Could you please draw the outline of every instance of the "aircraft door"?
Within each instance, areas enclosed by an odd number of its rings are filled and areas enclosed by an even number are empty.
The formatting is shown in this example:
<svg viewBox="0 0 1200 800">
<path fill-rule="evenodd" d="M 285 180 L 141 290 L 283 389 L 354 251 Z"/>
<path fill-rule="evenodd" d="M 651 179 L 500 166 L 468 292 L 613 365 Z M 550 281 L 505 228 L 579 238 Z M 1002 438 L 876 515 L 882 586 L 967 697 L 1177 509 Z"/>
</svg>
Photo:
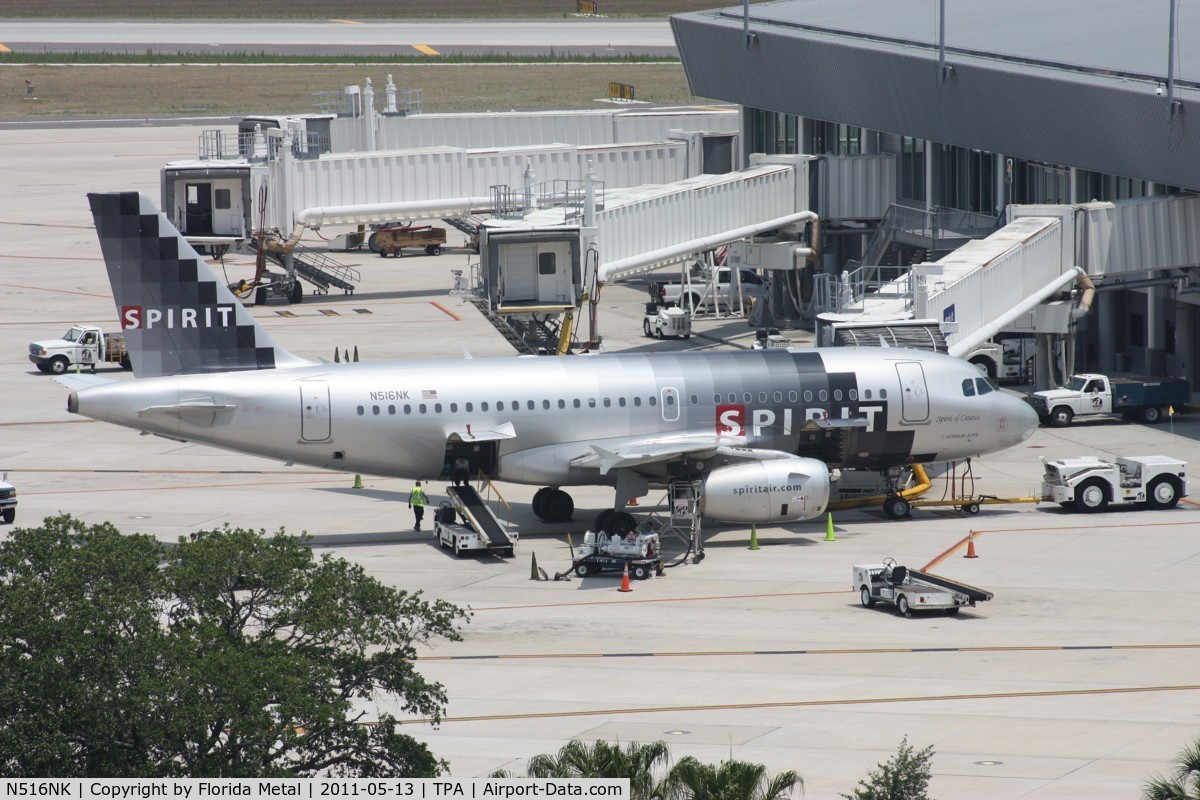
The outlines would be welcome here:
<svg viewBox="0 0 1200 800">
<path fill-rule="evenodd" d="M 212 187 L 210 183 L 187 183 L 185 187 L 185 233 L 193 235 L 211 235 L 213 231 L 213 216 Z"/>
<path fill-rule="evenodd" d="M 901 397 L 901 423 L 916 424 L 929 422 L 929 403 L 928 392 L 922 364 L 918 362 L 897 362 L 896 369 L 900 383 Z"/>
<path fill-rule="evenodd" d="M 661 413 L 664 421 L 673 422 L 678 420 L 680 416 L 679 403 L 679 393 L 677 389 L 673 387 L 665 387 L 660 391 Z"/>
<path fill-rule="evenodd" d="M 504 286 L 502 299 L 504 303 L 518 302 L 529 302 L 537 300 L 537 247 L 531 244 L 511 244 L 502 246 L 501 277 Z"/>
<path fill-rule="evenodd" d="M 300 385 L 302 440 L 314 442 L 329 440 L 331 433 L 329 390 L 325 381 L 303 381 Z"/>
</svg>

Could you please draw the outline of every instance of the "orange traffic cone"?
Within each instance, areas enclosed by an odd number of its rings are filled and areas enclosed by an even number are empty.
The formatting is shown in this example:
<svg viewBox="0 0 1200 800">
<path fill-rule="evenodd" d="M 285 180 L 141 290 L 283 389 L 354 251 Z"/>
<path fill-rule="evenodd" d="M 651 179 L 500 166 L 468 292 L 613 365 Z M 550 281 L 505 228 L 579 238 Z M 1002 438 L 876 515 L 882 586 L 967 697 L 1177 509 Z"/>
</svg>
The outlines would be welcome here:
<svg viewBox="0 0 1200 800">
<path fill-rule="evenodd" d="M 631 592 L 630 578 L 629 574 L 628 563 L 625 563 L 623 571 L 622 584 L 618 591 L 623 592 Z"/>
<path fill-rule="evenodd" d="M 628 504 L 630 506 L 637 506 L 638 504 L 636 496 L 635 498 L 631 498 Z"/>
<path fill-rule="evenodd" d="M 978 557 L 975 550 L 974 534 L 973 530 L 969 532 L 967 541 L 968 545 L 967 552 L 964 557 L 967 558 L 976 558 Z"/>
</svg>

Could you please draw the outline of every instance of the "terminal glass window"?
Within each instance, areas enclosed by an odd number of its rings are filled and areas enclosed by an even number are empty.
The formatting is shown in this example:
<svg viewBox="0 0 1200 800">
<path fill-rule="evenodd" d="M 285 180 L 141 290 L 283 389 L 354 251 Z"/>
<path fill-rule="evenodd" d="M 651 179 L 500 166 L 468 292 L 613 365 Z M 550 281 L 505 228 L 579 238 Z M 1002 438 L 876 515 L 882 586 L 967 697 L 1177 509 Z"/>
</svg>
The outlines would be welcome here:
<svg viewBox="0 0 1200 800">
<path fill-rule="evenodd" d="M 1071 202 L 1069 170 L 1064 167 L 1034 162 L 1022 161 L 1014 166 L 1013 182 L 1011 202 L 1018 203 L 1045 204 L 1065 204 Z"/>
<path fill-rule="evenodd" d="M 996 211 L 995 192 L 995 155 L 985 151 L 947 145 L 940 145 L 940 192 L 939 205 L 956 209 L 993 215 Z"/>
<path fill-rule="evenodd" d="M 861 153 L 862 129 L 856 126 L 813 120 L 810 129 L 811 131 L 805 152 L 814 154 L 855 155 Z"/>
<path fill-rule="evenodd" d="M 912 137 L 901 137 L 901 152 L 899 162 L 900 177 L 899 184 L 899 197 L 921 202 L 926 202 L 925 165 L 925 140 Z"/>
</svg>

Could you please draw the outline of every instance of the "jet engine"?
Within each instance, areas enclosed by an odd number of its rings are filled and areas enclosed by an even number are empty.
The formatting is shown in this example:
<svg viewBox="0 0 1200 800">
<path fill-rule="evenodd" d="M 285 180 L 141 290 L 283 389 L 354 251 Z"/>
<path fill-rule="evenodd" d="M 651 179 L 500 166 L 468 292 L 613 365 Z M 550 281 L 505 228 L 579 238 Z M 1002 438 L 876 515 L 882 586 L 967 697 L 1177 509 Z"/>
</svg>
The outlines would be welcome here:
<svg viewBox="0 0 1200 800">
<path fill-rule="evenodd" d="M 827 507 L 830 495 L 830 473 L 824 462 L 809 458 L 794 457 L 744 463 L 722 467 L 711 472 L 704 481 L 702 516 L 714 520 L 751 523 L 784 522 L 813 518 L 823 513 Z"/>
</svg>

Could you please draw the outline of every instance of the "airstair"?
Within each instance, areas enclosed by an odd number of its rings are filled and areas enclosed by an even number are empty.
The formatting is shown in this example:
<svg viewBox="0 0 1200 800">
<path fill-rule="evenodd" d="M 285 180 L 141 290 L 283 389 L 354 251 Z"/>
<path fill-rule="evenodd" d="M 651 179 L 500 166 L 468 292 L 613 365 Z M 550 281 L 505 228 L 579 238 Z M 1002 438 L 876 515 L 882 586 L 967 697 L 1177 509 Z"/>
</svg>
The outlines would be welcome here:
<svg viewBox="0 0 1200 800">
<path fill-rule="evenodd" d="M 476 489 L 468 485 L 448 487 L 446 492 L 459 515 L 465 521 L 478 533 L 487 538 L 489 552 L 509 556 L 513 555 L 515 544 L 514 538 L 509 534 L 506 524 L 503 524 Z M 504 500 L 497 495 L 497 501 L 503 504 Z"/>
<path fill-rule="evenodd" d="M 342 290 L 346 294 L 353 294 L 361 277 L 358 271 L 331 258 L 324 252 L 301 246 L 291 249 L 291 265 L 288 264 L 288 254 L 267 248 L 265 252 L 267 258 L 277 265 L 293 272 L 299 277 L 316 287 L 318 293 L 327 294 L 331 287 Z M 252 240 L 252 248 L 257 250 L 257 240 Z"/>
<path fill-rule="evenodd" d="M 555 354 L 558 346 L 564 318 L 558 313 L 542 315 L 527 313 L 528 309 L 492 309 L 485 298 L 466 297 L 520 355 L 540 355 Z"/>
</svg>

